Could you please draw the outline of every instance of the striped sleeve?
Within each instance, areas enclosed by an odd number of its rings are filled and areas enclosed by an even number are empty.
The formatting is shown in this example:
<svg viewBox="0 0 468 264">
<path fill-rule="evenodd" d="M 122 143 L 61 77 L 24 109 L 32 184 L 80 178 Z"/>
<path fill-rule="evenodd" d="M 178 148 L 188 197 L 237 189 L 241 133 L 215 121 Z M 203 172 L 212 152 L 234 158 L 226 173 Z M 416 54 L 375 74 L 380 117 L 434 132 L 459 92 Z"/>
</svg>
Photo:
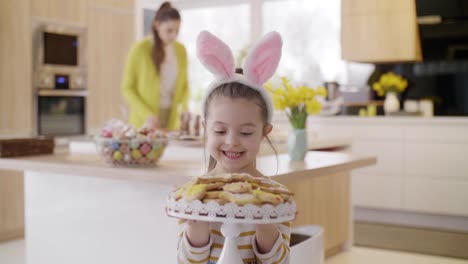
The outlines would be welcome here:
<svg viewBox="0 0 468 264">
<path fill-rule="evenodd" d="M 211 247 L 213 243 L 211 236 L 209 242 L 206 246 L 202 247 L 193 247 L 188 240 L 185 230 L 186 224 L 182 219 L 179 224 L 181 231 L 179 235 L 178 249 L 178 253 L 177 257 L 178 261 L 178 264 L 207 264 L 209 260 L 210 255 Z"/>
<path fill-rule="evenodd" d="M 278 225 L 278 227 L 280 234 L 271 251 L 267 253 L 263 254 L 259 253 L 256 241 L 255 236 L 253 236 L 252 243 L 253 249 L 256 257 L 259 263 L 266 264 L 289 264 L 290 254 L 290 247 L 289 247 L 291 228 L 290 230 L 291 224 L 290 222 L 285 222 Z"/>
</svg>

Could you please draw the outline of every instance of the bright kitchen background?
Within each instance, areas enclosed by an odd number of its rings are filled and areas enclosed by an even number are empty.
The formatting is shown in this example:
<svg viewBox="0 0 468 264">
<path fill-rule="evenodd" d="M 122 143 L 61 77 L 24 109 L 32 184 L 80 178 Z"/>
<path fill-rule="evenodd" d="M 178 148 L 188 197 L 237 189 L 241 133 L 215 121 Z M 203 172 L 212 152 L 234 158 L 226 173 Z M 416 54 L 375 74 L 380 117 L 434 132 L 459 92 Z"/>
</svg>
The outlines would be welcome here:
<svg viewBox="0 0 468 264">
<path fill-rule="evenodd" d="M 204 89 L 211 80 L 210 73 L 201 65 L 196 57 L 196 38 L 199 32 L 206 29 L 218 36 L 232 48 L 237 66 L 241 66 L 241 54 L 260 37 L 269 31 L 276 30 L 281 34 L 284 42 L 283 51 L 283 56 L 277 71 L 277 76 L 287 76 L 294 82 L 315 86 L 322 85 L 324 81 L 336 81 L 347 86 L 364 87 L 368 77 L 373 69 L 372 65 L 345 62 L 341 60 L 340 33 L 340 0 L 319 1 L 291 0 L 199 0 L 195 1 L 185 0 L 171 2 L 181 11 L 182 23 L 179 39 L 187 48 L 189 59 L 189 70 L 190 86 L 192 93 L 191 110 L 197 112 Z M 136 38 L 139 39 L 151 33 L 151 25 L 155 11 L 163 1 L 145 0 L 138 0 L 136 10 Z"/>
</svg>

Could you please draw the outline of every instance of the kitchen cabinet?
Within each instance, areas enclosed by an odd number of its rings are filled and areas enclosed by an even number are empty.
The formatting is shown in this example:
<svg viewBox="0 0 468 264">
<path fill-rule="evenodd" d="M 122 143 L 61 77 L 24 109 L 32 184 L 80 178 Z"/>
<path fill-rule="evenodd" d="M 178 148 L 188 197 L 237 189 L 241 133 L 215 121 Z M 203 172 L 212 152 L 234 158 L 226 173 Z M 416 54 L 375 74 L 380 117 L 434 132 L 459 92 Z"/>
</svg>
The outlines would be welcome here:
<svg viewBox="0 0 468 264">
<path fill-rule="evenodd" d="M 50 20 L 63 23 L 64 22 L 71 24 L 82 25 L 86 25 L 86 9 L 88 1 L 89 0 L 31 0 L 32 7 L 31 5 L 32 16 L 36 18 Z"/>
<path fill-rule="evenodd" d="M 320 135 L 324 134 L 331 137 L 352 137 L 351 151 L 356 154 L 369 155 L 377 155 L 378 165 L 353 171 L 352 185 L 353 189 L 353 204 L 360 207 L 452 216 L 467 217 L 468 213 L 468 167 L 466 152 L 468 148 L 468 118 L 448 117 L 421 118 L 415 117 L 380 117 L 370 118 L 348 117 L 312 118 L 308 127 L 316 129 Z"/>
<path fill-rule="evenodd" d="M 30 1 L 2 0 L 0 3 L 0 134 L 9 134 L 21 131 L 23 132 L 32 130 L 33 122 L 33 99 L 31 85 L 32 50 L 31 41 L 30 22 Z"/>
<path fill-rule="evenodd" d="M 24 237 L 24 197 L 23 176 L 23 172 L 0 170 L 0 242 L 12 239 L 20 238 Z"/>
<path fill-rule="evenodd" d="M 97 6 L 89 6 L 88 11 L 88 82 L 87 119 L 88 132 L 98 129 L 108 120 L 112 118 L 126 119 L 126 106 L 120 90 L 124 67 L 129 50 L 134 41 L 134 19 L 133 10 L 122 10 L 119 12 L 113 9 L 104 9 Z"/>
<path fill-rule="evenodd" d="M 421 48 L 416 17 L 416 10 L 415 1 L 407 0 L 399 0 L 395 1 L 385 0 L 342 0 L 341 33 L 342 59 L 350 61 L 374 63 L 416 61 L 421 61 L 422 57 Z"/>
<path fill-rule="evenodd" d="M 89 4 L 89 6 L 98 6 L 110 8 L 115 8 L 128 10 L 133 12 L 134 6 L 137 1 L 133 0 L 88 0 Z"/>
</svg>

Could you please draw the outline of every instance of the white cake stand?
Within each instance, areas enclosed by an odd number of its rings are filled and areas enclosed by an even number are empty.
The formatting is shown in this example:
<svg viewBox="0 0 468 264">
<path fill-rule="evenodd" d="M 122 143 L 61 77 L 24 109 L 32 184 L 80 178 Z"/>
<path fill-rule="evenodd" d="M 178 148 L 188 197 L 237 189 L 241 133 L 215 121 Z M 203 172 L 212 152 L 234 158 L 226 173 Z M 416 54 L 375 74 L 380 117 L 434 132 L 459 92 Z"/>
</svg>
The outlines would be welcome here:
<svg viewBox="0 0 468 264">
<path fill-rule="evenodd" d="M 219 259 L 219 263 L 228 264 L 238 264 L 243 262 L 237 247 L 237 238 L 239 237 L 241 224 L 269 224 L 280 223 L 288 221 L 292 221 L 295 217 L 296 211 L 296 204 L 293 202 L 284 203 L 276 206 L 272 205 L 267 205 L 259 206 L 251 204 L 240 206 L 230 203 L 221 205 L 213 201 L 205 204 L 198 200 L 190 202 L 182 200 L 177 201 L 169 196 L 167 202 L 166 209 L 168 216 L 183 219 L 213 222 L 222 222 L 221 233 L 225 238 L 225 242 Z"/>
</svg>

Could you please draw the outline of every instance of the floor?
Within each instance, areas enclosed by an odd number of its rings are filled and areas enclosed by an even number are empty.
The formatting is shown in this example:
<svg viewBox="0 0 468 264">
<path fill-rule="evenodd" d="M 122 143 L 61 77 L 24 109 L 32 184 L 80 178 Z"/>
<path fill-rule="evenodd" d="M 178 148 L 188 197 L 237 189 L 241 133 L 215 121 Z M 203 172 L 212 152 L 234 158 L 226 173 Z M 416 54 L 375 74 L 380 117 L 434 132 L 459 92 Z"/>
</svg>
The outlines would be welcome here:
<svg viewBox="0 0 468 264">
<path fill-rule="evenodd" d="M 415 252 L 415 253 L 435 255 L 468 260 L 468 232 L 460 231 L 454 231 L 425 228 L 420 228 L 386 224 L 362 222 L 355 222 L 354 227 L 355 236 L 354 237 L 354 244 L 363 247 L 369 247 L 400 251 Z"/>
<path fill-rule="evenodd" d="M 468 264 L 468 260 L 464 260 L 451 258 L 441 257 L 395 251 L 377 249 L 362 247 L 353 247 L 350 251 L 336 255 L 327 259 L 325 264 L 372 264 L 376 263 L 383 264 L 396 264 L 394 263 L 403 264 Z M 17 240 L 6 243 L 0 243 L 0 263 L 17 264 L 25 264 L 25 245 L 24 240 Z"/>
</svg>

